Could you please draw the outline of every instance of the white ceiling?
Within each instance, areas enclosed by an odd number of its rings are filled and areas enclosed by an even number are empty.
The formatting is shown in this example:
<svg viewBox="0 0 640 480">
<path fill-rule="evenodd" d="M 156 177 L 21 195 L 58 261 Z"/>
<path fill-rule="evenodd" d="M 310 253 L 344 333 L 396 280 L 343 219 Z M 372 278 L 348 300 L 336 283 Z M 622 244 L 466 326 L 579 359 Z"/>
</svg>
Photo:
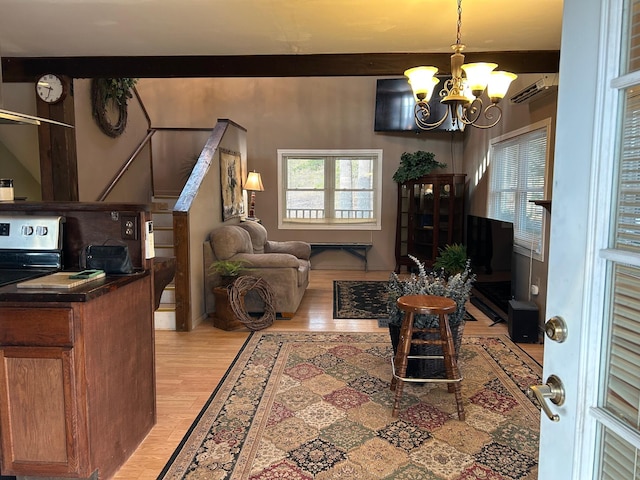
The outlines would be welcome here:
<svg viewBox="0 0 640 480">
<path fill-rule="evenodd" d="M 0 56 L 9 57 L 239 55 L 347 53 L 397 53 L 401 52 L 432 53 L 450 52 L 450 45 L 456 41 L 457 0 L 0 0 Z M 470 51 L 560 50 L 562 0 L 463 0 L 462 41 Z"/>
</svg>

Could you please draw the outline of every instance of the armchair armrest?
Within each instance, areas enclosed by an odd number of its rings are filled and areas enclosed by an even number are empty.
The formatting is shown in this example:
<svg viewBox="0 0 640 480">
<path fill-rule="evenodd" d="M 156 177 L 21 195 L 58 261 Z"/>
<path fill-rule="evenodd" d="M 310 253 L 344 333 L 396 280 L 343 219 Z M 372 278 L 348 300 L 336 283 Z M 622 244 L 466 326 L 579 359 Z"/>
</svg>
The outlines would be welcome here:
<svg viewBox="0 0 640 480">
<path fill-rule="evenodd" d="M 233 260 L 241 260 L 244 262 L 247 269 L 274 268 L 292 268 L 297 269 L 300 265 L 297 258 L 293 255 L 284 253 L 268 253 L 263 254 L 237 254 L 232 257 Z"/>
<path fill-rule="evenodd" d="M 290 254 L 300 259 L 309 260 L 311 252 L 310 244 L 302 241 L 268 241 L 265 245 L 265 252 L 272 254 L 277 253 Z"/>
</svg>

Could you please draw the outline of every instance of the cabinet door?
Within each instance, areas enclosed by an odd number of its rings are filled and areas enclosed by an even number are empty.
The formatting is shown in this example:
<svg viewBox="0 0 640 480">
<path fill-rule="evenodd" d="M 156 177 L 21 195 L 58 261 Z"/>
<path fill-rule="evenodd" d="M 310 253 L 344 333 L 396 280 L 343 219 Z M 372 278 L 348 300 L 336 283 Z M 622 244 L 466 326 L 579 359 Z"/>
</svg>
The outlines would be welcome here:
<svg viewBox="0 0 640 480">
<path fill-rule="evenodd" d="M 69 348 L 53 347 L 0 347 L 0 392 L 1 396 L 0 409 L 2 473 L 13 475 L 35 475 L 39 472 L 48 476 L 68 474 L 90 475 L 80 468 L 81 463 L 87 465 L 86 459 L 80 459 L 78 445 L 82 440 L 83 429 L 78 428 L 80 422 L 77 413 L 74 386 L 73 350 Z"/>
<path fill-rule="evenodd" d="M 433 257 L 433 252 L 436 245 L 437 238 L 436 236 L 437 232 L 436 223 L 438 219 L 436 214 L 437 210 L 438 200 L 435 190 L 437 184 L 429 181 L 414 183 L 412 186 L 412 225 L 411 232 L 412 238 L 410 244 L 410 253 L 423 261 L 429 262 Z"/>
</svg>

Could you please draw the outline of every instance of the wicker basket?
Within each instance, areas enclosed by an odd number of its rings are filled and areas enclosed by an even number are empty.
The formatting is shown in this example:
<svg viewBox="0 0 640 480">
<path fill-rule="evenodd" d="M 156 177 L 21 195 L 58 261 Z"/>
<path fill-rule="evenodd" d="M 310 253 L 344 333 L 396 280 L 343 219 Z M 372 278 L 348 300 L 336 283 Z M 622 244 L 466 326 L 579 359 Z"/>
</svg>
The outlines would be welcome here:
<svg viewBox="0 0 640 480">
<path fill-rule="evenodd" d="M 406 376 L 410 378 L 445 378 L 446 374 L 443 359 L 409 359 L 407 369 Z M 443 354 L 441 347 L 434 345 L 411 345 L 410 355 L 430 355 L 434 356 Z M 465 323 L 463 321 L 451 327 L 456 357 L 456 361 L 460 350 Z M 394 325 L 389 325 L 389 331 L 394 353 L 396 353 L 400 334 L 400 326 Z M 415 333 L 416 338 L 429 339 L 439 339 L 439 333 L 419 332 Z"/>
</svg>

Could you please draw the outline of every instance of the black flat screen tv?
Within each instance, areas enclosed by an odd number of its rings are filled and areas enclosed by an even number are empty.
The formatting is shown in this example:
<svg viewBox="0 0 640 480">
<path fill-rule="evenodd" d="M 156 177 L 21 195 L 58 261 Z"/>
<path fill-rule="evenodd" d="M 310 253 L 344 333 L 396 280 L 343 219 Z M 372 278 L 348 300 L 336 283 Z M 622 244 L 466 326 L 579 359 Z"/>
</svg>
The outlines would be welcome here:
<svg viewBox="0 0 640 480">
<path fill-rule="evenodd" d="M 467 215 L 466 241 L 467 255 L 470 260 L 472 270 L 476 277 L 472 293 L 471 301 L 482 310 L 496 321 L 506 321 L 508 316 L 508 303 L 515 295 L 515 282 L 513 276 L 514 255 L 513 250 L 514 232 L 513 223 L 472 215 Z"/>
<path fill-rule="evenodd" d="M 377 79 L 374 131 L 379 132 L 427 132 L 418 127 L 415 121 L 415 100 L 410 86 L 406 78 L 396 79 Z M 435 88 L 429 103 L 431 113 L 428 122 L 433 123 L 442 118 L 447 111 L 447 106 L 441 103 L 439 93 L 448 77 L 438 76 L 440 82 Z M 459 124 L 454 125 L 450 116 L 438 128 L 428 131 L 447 131 L 451 132 L 462 131 Z"/>
</svg>

